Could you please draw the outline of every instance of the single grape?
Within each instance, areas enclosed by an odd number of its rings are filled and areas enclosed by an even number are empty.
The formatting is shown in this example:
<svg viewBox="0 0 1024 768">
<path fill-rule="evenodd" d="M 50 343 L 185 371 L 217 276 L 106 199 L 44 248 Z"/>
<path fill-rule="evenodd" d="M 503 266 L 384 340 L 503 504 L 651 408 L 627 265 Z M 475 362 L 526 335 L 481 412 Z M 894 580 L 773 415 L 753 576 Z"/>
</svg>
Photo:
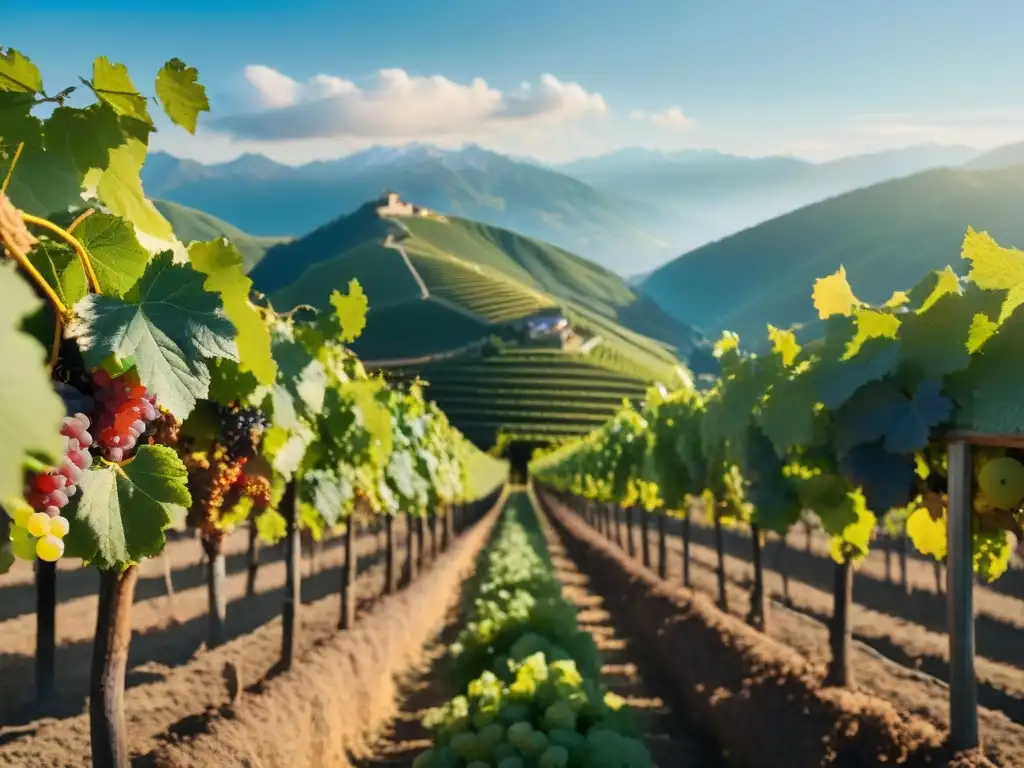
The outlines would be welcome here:
<svg viewBox="0 0 1024 768">
<path fill-rule="evenodd" d="M 57 506 L 49 505 L 43 510 L 51 519 L 56 517 L 60 515 L 60 510 Z M 52 525 L 52 519 L 51 522 Z"/>
<path fill-rule="evenodd" d="M 107 450 L 107 458 L 111 461 L 115 462 L 119 462 L 123 460 L 123 453 L 122 449 L 116 447 L 112 447 Z"/>
<path fill-rule="evenodd" d="M 51 518 L 46 514 L 42 512 L 36 512 L 29 517 L 25 527 L 32 536 L 39 537 L 47 535 L 50 531 L 50 526 Z"/>
<path fill-rule="evenodd" d="M 62 508 L 69 503 L 69 496 L 65 490 L 58 489 L 52 492 L 48 497 L 50 505 Z"/>
<path fill-rule="evenodd" d="M 51 518 L 50 523 L 50 534 L 62 540 L 68 533 L 70 529 L 70 524 L 68 520 L 61 516 Z"/>
<path fill-rule="evenodd" d="M 16 527 L 11 532 L 11 539 L 12 551 L 17 559 L 30 561 L 36 559 L 36 539 L 31 536 L 25 528 L 21 527 Z"/>
<path fill-rule="evenodd" d="M 55 562 L 63 556 L 64 550 L 64 544 L 62 540 L 54 535 L 46 535 L 36 542 L 35 552 L 39 559 L 48 562 Z"/>
<path fill-rule="evenodd" d="M 37 490 L 43 493 L 49 493 L 55 490 L 59 487 L 55 474 L 47 473 L 43 473 L 36 476 L 34 485 Z"/>
</svg>

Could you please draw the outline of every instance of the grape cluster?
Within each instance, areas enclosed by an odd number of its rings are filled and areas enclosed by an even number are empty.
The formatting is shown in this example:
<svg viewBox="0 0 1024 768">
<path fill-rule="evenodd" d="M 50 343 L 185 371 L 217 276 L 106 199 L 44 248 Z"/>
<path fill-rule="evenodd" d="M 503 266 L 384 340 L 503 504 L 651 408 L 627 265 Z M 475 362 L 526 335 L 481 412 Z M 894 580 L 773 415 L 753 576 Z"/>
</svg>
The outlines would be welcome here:
<svg viewBox="0 0 1024 768">
<path fill-rule="evenodd" d="M 98 445 L 104 458 L 114 462 L 122 462 L 136 446 L 140 438 L 146 430 L 148 422 L 154 421 L 159 415 L 153 395 L 148 394 L 146 388 L 140 383 L 137 373 L 133 370 L 115 378 L 102 369 L 94 374 L 95 397 L 97 402 L 97 414 L 96 435 Z"/>
<path fill-rule="evenodd" d="M 149 435 L 148 440 L 149 444 L 177 446 L 181 437 L 181 423 L 170 411 L 160 409 L 157 418 L 150 426 L 152 430 Z"/>
<path fill-rule="evenodd" d="M 245 475 L 243 479 L 244 485 L 244 494 L 252 498 L 258 506 L 267 506 L 271 503 L 272 487 L 269 478 L 262 475 Z"/>
<path fill-rule="evenodd" d="M 243 457 L 231 458 L 225 446 L 218 443 L 209 457 L 203 454 L 193 454 L 186 462 L 188 473 L 188 481 L 193 501 L 188 522 L 191 527 L 199 529 L 207 533 L 212 533 L 217 530 L 217 523 L 228 492 L 235 486 L 244 480 L 243 472 L 247 459 Z"/>
<path fill-rule="evenodd" d="M 63 459 L 59 468 L 31 475 L 24 495 L 29 505 L 15 511 L 14 520 L 18 529 L 12 539 L 16 555 L 28 559 L 38 556 L 41 560 L 52 562 L 60 558 L 64 550 L 63 539 L 69 531 L 69 522 L 61 515 L 61 511 L 75 494 L 83 472 L 91 466 L 92 457 L 88 449 L 94 442 L 89 430 L 91 423 L 85 414 L 77 413 L 62 420 L 60 429 L 64 444 Z"/>
<path fill-rule="evenodd" d="M 226 450 L 226 454 L 230 459 L 249 458 L 255 455 L 259 447 L 263 431 L 266 425 L 265 417 L 259 410 L 251 408 L 229 407 L 222 407 L 220 414 L 222 426 L 220 442 Z"/>
</svg>

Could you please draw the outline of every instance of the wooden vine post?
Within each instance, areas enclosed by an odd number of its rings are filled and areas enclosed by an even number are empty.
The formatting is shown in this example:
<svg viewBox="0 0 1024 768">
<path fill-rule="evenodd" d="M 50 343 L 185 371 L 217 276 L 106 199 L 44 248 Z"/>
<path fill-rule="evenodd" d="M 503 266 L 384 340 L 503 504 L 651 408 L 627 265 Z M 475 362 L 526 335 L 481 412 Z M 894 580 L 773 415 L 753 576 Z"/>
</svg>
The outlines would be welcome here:
<svg viewBox="0 0 1024 768">
<path fill-rule="evenodd" d="M 684 586 L 688 588 L 692 586 L 691 579 L 691 560 L 690 555 L 692 531 L 692 510 L 687 509 L 682 525 L 682 538 L 683 542 L 682 553 L 682 566 L 683 582 Z"/>
<path fill-rule="evenodd" d="M 442 542 L 441 547 L 442 551 L 447 551 L 450 547 L 453 536 L 452 525 L 453 527 L 453 517 L 452 504 L 448 504 L 445 509 L 443 516 L 442 537 Z"/>
<path fill-rule="evenodd" d="M 416 530 L 416 538 L 417 552 L 415 561 L 417 572 L 423 569 L 425 562 L 425 522 L 424 515 L 418 515 L 415 520 Z"/>
<path fill-rule="evenodd" d="M 138 566 L 133 565 L 120 572 L 109 570 L 100 572 L 99 602 L 91 668 L 89 711 L 92 761 L 95 768 L 128 768 L 130 761 L 124 707 L 125 679 L 131 633 L 131 615 L 138 575 Z"/>
<path fill-rule="evenodd" d="M 853 687 L 853 677 L 851 653 L 852 633 L 852 624 L 850 620 L 850 610 L 852 599 L 854 568 L 848 557 L 845 562 L 834 564 L 833 607 L 832 621 L 829 631 L 829 637 L 831 656 L 825 678 L 825 684 L 840 687 Z"/>
<path fill-rule="evenodd" d="M 282 512 L 288 526 L 285 541 L 286 584 L 282 614 L 282 649 L 280 663 L 281 672 L 291 669 L 297 656 L 298 644 L 299 612 L 301 605 L 301 539 L 299 532 L 297 502 L 295 485 L 297 481 L 293 478 L 287 484 L 281 504 Z"/>
<path fill-rule="evenodd" d="M 215 648 L 223 644 L 226 638 L 227 595 L 226 590 L 226 567 L 223 552 L 223 535 L 219 532 L 203 533 L 201 541 L 206 558 L 208 597 L 208 619 L 207 644 L 208 648 Z"/>
<path fill-rule="evenodd" d="M 406 542 L 405 563 L 403 567 L 403 583 L 406 587 L 412 584 L 416 577 L 417 573 L 416 540 L 416 524 L 414 515 L 408 512 L 405 516 Z"/>
<path fill-rule="evenodd" d="M 634 535 L 634 506 L 625 507 L 627 544 L 627 551 L 630 558 L 635 558 L 636 554 Z"/>
<path fill-rule="evenodd" d="M 720 511 L 716 503 L 712 507 L 715 544 L 717 559 L 716 569 L 718 592 L 718 606 L 724 611 L 728 612 L 728 602 L 724 548 L 724 537 Z"/>
<path fill-rule="evenodd" d="M 430 556 L 432 562 L 436 560 L 438 553 L 438 535 L 437 524 L 438 512 L 436 509 L 429 517 Z"/>
</svg>

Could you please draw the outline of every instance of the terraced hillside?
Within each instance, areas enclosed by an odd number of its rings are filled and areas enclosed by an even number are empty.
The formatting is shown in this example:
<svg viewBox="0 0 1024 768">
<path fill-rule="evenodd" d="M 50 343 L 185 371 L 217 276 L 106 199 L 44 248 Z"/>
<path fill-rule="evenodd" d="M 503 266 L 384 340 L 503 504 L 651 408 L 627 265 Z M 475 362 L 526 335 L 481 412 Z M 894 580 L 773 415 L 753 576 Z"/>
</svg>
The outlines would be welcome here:
<svg viewBox="0 0 1024 768">
<path fill-rule="evenodd" d="M 559 305 L 572 320 L 602 336 L 602 344 L 623 347 L 619 352 L 656 378 L 673 377 L 680 358 L 695 372 L 713 371 L 714 365 L 704 338 L 677 322 L 645 295 L 633 291 L 616 275 L 576 255 L 508 231 L 457 218 L 380 217 L 375 200 L 296 241 L 272 249 L 251 274 L 255 287 L 271 296 L 276 307 L 303 304 L 326 308 L 331 291 L 357 277 L 370 299 L 371 331 L 358 343 L 360 353 L 372 361 L 446 353 L 493 333 L 498 327 Z M 412 319 L 403 319 L 402 304 L 406 305 Z M 425 301 L 439 306 L 412 306 Z"/>
<path fill-rule="evenodd" d="M 428 382 L 427 396 L 436 402 L 471 440 L 480 445 L 494 445 L 500 432 L 522 441 L 543 442 L 585 434 L 606 421 L 626 399 L 639 399 L 645 394 L 648 383 L 642 376 L 624 371 L 616 371 L 604 361 L 589 354 L 570 354 L 558 349 L 517 347 L 486 351 L 478 350 L 422 365 L 399 366 L 387 372 L 390 379 L 410 382 L 418 377 Z"/>
</svg>

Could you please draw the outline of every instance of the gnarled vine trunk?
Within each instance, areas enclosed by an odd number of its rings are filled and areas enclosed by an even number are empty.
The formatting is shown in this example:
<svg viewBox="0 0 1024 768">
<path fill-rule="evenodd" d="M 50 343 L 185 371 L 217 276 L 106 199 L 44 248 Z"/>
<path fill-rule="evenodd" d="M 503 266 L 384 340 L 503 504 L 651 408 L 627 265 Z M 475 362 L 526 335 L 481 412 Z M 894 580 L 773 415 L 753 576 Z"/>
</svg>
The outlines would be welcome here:
<svg viewBox="0 0 1024 768">
<path fill-rule="evenodd" d="M 717 561 L 716 569 L 718 588 L 718 605 L 723 611 L 728 611 L 728 599 L 726 585 L 726 578 L 724 548 L 724 538 L 720 512 L 717 507 L 713 510 L 715 542 Z"/>
<path fill-rule="evenodd" d="M 651 568 L 651 561 L 650 538 L 649 524 L 651 515 L 647 510 L 640 508 L 641 532 L 642 561 L 645 568 Z"/>
<path fill-rule="evenodd" d="M 683 584 L 688 588 L 692 586 L 691 579 L 691 557 L 690 557 L 692 533 L 692 512 L 687 510 L 682 526 L 682 538 L 683 542 L 682 553 L 682 564 Z"/>
<path fill-rule="evenodd" d="M 255 593 L 255 587 L 257 575 L 259 567 L 259 551 L 260 545 L 257 527 L 254 520 L 250 519 L 249 524 L 248 536 L 247 565 L 246 596 L 251 598 Z"/>
<path fill-rule="evenodd" d="M 754 576 L 751 597 L 750 611 L 747 617 L 748 623 L 758 629 L 764 630 L 767 622 L 767 598 L 764 586 L 764 574 L 762 558 L 762 543 L 761 532 L 758 525 L 751 524 L 752 554 Z"/>
<path fill-rule="evenodd" d="M 667 516 L 662 513 L 658 513 L 658 573 L 661 579 L 666 579 L 668 574 L 667 553 Z"/>
<path fill-rule="evenodd" d="M 207 648 L 216 648 L 226 640 L 226 617 L 227 607 L 225 559 L 223 553 L 223 536 L 218 532 L 203 533 L 201 541 L 206 558 L 206 566 L 208 601 Z"/>
<path fill-rule="evenodd" d="M 96 768 L 128 768 L 130 761 L 124 707 L 125 678 L 131 634 L 131 613 L 138 576 L 138 566 L 130 566 L 123 572 L 101 571 L 96 629 L 92 654 L 89 707 L 92 765 Z"/>
<path fill-rule="evenodd" d="M 841 687 L 852 687 L 854 683 L 851 660 L 852 625 L 850 621 L 850 610 L 852 599 L 854 570 L 852 564 L 846 563 L 834 565 L 833 615 L 829 628 L 829 638 L 831 655 L 824 684 Z"/>
<path fill-rule="evenodd" d="M 37 702 L 42 706 L 49 704 L 56 696 L 55 647 L 56 617 L 56 580 L 57 574 L 56 563 L 39 560 L 35 562 L 36 600 L 36 621 L 37 625 L 35 667 Z"/>
<path fill-rule="evenodd" d="M 293 478 L 287 485 L 281 503 L 281 511 L 286 521 L 287 531 L 284 543 L 285 549 L 286 579 L 285 592 L 282 613 L 282 652 L 279 666 L 283 672 L 291 669 L 297 655 L 298 647 L 299 613 L 301 606 L 301 542 L 299 531 L 295 486 L 296 482 Z"/>
<path fill-rule="evenodd" d="M 625 507 L 626 523 L 627 547 L 627 551 L 630 558 L 635 558 L 636 554 L 634 535 L 634 517 L 635 511 L 633 506 Z"/>
<path fill-rule="evenodd" d="M 384 595 L 391 595 L 398 591 L 397 577 L 398 578 L 397 570 L 395 566 L 395 550 L 394 517 L 388 514 L 385 518 L 385 574 Z"/>
</svg>

